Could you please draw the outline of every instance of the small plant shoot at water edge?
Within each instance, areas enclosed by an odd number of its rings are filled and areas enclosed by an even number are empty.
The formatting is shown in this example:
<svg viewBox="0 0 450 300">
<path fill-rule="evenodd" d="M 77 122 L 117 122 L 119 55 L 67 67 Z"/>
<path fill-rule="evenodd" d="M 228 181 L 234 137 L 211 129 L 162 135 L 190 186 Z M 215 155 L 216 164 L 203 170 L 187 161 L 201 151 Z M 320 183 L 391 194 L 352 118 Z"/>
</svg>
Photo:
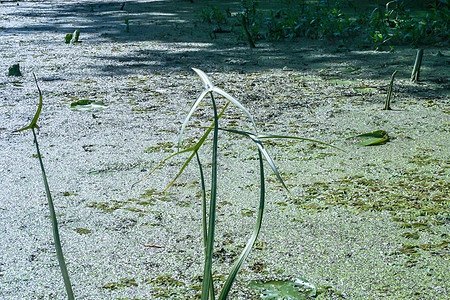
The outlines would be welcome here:
<svg viewBox="0 0 450 300">
<path fill-rule="evenodd" d="M 50 212 L 50 216 L 52 224 L 52 228 L 56 252 L 59 264 L 64 282 L 67 294 L 69 300 L 73 300 L 74 297 L 71 284 L 64 257 L 60 240 L 57 219 L 51 194 L 42 160 L 35 130 L 36 128 L 39 129 L 37 123 L 43 104 L 43 100 L 42 93 L 38 85 L 37 80 L 35 75 L 33 74 L 39 94 L 39 103 L 38 108 L 30 124 L 30 125 L 14 131 L 15 132 L 25 131 L 26 130 L 31 129 L 34 137 L 34 143 L 36 146 L 37 155 L 40 164 L 43 180 L 48 202 Z"/>
</svg>

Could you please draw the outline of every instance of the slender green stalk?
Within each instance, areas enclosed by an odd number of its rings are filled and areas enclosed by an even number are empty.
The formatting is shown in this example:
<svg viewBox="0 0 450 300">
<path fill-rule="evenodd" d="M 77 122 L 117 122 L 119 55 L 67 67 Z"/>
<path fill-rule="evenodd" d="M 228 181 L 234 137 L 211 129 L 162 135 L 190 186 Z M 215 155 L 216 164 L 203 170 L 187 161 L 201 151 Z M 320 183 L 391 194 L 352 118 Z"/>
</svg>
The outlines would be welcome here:
<svg viewBox="0 0 450 300">
<path fill-rule="evenodd" d="M 204 272 L 202 288 L 202 300 L 208 300 L 211 278 L 209 275 L 212 274 L 212 257 L 214 244 L 215 222 L 216 199 L 217 191 L 217 159 L 218 137 L 218 117 L 216 103 L 213 95 L 211 91 L 211 97 L 213 106 L 214 114 L 214 125 L 213 142 L 212 165 L 211 188 L 210 209 L 209 216 L 207 241 L 206 250 Z"/>
<path fill-rule="evenodd" d="M 200 175 L 201 179 L 202 197 L 202 219 L 203 235 L 204 249 L 205 255 L 206 257 L 207 239 L 207 210 L 206 191 L 204 175 L 202 166 L 198 153 L 198 151 L 195 151 L 195 153 L 199 167 Z M 210 289 L 209 287 L 210 298 L 213 299 L 214 297 L 214 289 L 212 277 L 212 273 L 210 271 Z"/>
<path fill-rule="evenodd" d="M 67 294 L 69 300 L 73 300 L 74 298 L 72 287 L 67 269 L 65 262 L 61 244 L 60 239 L 57 221 L 56 215 L 46 175 L 41 156 L 37 139 L 34 127 L 31 127 L 33 134 L 34 138 L 34 142 L 36 146 L 37 153 L 41 169 L 43 179 L 47 197 L 49 206 L 51 220 L 54 240 L 56 252 L 59 264 L 63 278 Z"/>
<path fill-rule="evenodd" d="M 203 216 L 202 221 L 203 233 L 204 247 L 206 250 L 207 232 L 207 212 L 206 205 L 207 207 L 206 196 L 206 191 L 204 175 L 202 165 L 197 151 L 195 151 L 195 153 L 199 167 L 200 176 L 201 178 L 202 198 L 202 214 Z"/>
<path fill-rule="evenodd" d="M 56 252 L 67 294 L 69 300 L 73 300 L 74 297 L 71 284 L 65 262 L 61 245 L 58 228 L 57 220 L 51 195 L 41 156 L 36 134 L 35 132 L 35 128 L 40 128 L 37 124 L 43 104 L 43 100 L 42 93 L 39 87 L 35 74 L 33 74 L 38 91 L 39 95 L 39 104 L 36 112 L 29 126 L 27 126 L 12 132 L 18 132 L 30 129 L 32 130 L 34 138 L 34 142 L 36 146 L 37 153 L 40 165 L 45 188 L 49 206 L 50 211 L 50 215 L 52 223 L 52 228 Z"/>
</svg>

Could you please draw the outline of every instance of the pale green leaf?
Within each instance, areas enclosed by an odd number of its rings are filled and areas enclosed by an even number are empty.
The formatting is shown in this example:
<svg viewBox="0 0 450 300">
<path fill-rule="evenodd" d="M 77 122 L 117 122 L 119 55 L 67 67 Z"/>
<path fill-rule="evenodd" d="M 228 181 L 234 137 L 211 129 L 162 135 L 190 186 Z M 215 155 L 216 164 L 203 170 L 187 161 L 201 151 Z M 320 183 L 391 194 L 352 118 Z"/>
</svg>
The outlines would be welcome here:
<svg viewBox="0 0 450 300">
<path fill-rule="evenodd" d="M 189 112 L 182 125 L 179 136 L 178 141 L 178 148 L 182 147 L 181 146 L 182 139 L 183 133 L 188 122 L 190 118 L 203 98 L 207 95 L 206 94 L 210 92 L 210 90 L 204 90 L 197 99 L 192 106 Z"/>
</svg>

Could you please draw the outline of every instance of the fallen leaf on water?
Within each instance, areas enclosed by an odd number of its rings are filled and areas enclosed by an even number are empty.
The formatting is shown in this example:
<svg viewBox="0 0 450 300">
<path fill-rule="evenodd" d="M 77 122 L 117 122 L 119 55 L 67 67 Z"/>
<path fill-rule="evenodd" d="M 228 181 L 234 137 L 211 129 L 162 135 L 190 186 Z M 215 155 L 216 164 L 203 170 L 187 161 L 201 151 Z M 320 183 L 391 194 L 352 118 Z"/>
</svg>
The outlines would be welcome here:
<svg viewBox="0 0 450 300">
<path fill-rule="evenodd" d="M 355 145 L 362 146 L 369 146 L 382 144 L 388 141 L 389 137 L 386 131 L 382 130 L 377 130 L 372 132 L 361 134 L 350 138 L 366 138 Z"/>
</svg>

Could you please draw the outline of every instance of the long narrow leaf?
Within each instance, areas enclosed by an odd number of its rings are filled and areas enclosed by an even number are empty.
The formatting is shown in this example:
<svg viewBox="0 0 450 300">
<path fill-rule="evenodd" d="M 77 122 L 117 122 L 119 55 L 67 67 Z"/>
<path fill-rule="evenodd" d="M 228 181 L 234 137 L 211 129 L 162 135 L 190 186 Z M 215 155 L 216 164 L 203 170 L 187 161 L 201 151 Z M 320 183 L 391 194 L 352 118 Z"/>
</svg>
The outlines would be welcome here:
<svg viewBox="0 0 450 300">
<path fill-rule="evenodd" d="M 199 76 L 203 82 L 205 86 L 205 88 L 197 99 L 194 103 L 189 112 L 182 125 L 179 136 L 178 141 L 178 148 L 180 148 L 181 147 L 182 137 L 186 126 L 190 118 L 203 98 L 205 97 L 207 93 L 211 93 L 212 92 L 213 84 L 207 75 L 202 71 L 196 68 L 192 68 Z"/>
<path fill-rule="evenodd" d="M 196 153 L 196 151 L 193 151 L 193 152 L 182 166 L 181 168 L 175 177 L 168 185 L 163 192 L 163 193 L 167 191 L 169 188 L 169 187 L 173 185 L 173 184 L 179 177 L 185 169 L 192 159 Z"/>
<path fill-rule="evenodd" d="M 205 89 L 209 90 L 213 88 L 213 86 L 214 86 L 212 82 L 209 78 L 203 71 L 196 68 L 192 68 L 199 76 L 202 80 L 205 85 Z"/>
<path fill-rule="evenodd" d="M 163 160 L 147 175 L 140 180 L 132 184 L 131 189 L 133 189 L 135 185 L 146 179 L 153 173 L 164 163 L 171 158 L 177 155 L 188 152 L 193 151 L 195 151 L 196 147 L 194 146 L 189 148 L 188 148 L 178 152 L 172 154 L 167 157 Z"/>
<path fill-rule="evenodd" d="M 242 135 L 247 137 L 254 141 L 260 151 L 261 151 L 269 165 L 272 169 L 277 178 L 286 190 L 289 191 L 289 190 L 282 179 L 272 159 L 265 148 L 264 147 L 261 141 L 259 140 L 257 135 L 247 132 L 238 130 L 221 128 L 221 131 L 222 130 Z"/>
<path fill-rule="evenodd" d="M 229 275 L 219 296 L 218 300 L 225 300 L 228 295 L 232 285 L 243 263 L 248 256 L 255 243 L 260 231 L 263 216 L 265 201 L 265 189 L 264 168 L 262 154 L 258 148 L 259 163 L 260 167 L 260 200 L 257 218 L 253 233 L 246 245 L 240 256 L 234 265 Z"/>
<path fill-rule="evenodd" d="M 141 182 L 146 179 L 155 171 L 165 162 L 171 158 L 177 155 L 188 152 L 194 151 L 194 152 L 198 150 L 204 142 L 211 131 L 213 130 L 214 122 L 211 125 L 203 135 L 199 141 L 195 145 L 191 147 L 177 152 L 172 154 L 167 157 L 162 161 L 146 176 L 132 185 L 131 188 L 135 188 L 133 187 L 140 182 Z M 166 187 L 164 191 L 166 191 L 178 178 L 187 165 L 192 159 L 193 155 L 191 155 L 188 159 L 183 165 L 182 171 L 178 172 L 178 173 L 174 180 Z M 218 118 L 222 117 L 223 114 L 228 106 L 229 106 L 230 102 L 227 102 L 227 103 L 222 110 L 218 116 Z"/>
<path fill-rule="evenodd" d="M 255 131 L 257 131 L 256 125 L 252 116 L 248 110 L 237 100 L 229 94 L 221 89 L 217 87 L 213 87 L 212 90 L 213 91 L 223 96 L 227 99 L 234 103 L 237 107 L 241 109 L 250 119 L 251 120 L 254 127 Z"/>
<path fill-rule="evenodd" d="M 263 145 L 259 140 L 254 140 L 260 151 L 261 151 L 269 165 L 272 169 L 274 173 L 285 189 L 289 192 L 289 190 L 282 179 L 272 159 Z"/>
<path fill-rule="evenodd" d="M 221 95 L 227 99 L 232 102 L 246 114 L 250 119 L 251 120 L 254 127 L 255 131 L 257 131 L 256 125 L 252 116 L 248 110 L 237 100 L 232 96 L 226 92 L 219 88 L 215 86 L 207 75 L 202 71 L 196 68 L 192 68 L 200 77 L 203 82 L 205 86 L 205 91 L 203 92 L 209 93 L 207 92 L 213 91 Z M 188 117 L 190 117 L 189 114 Z"/>
<path fill-rule="evenodd" d="M 169 184 L 164 191 L 165 192 L 179 177 L 197 152 L 206 139 L 207 137 L 214 127 L 215 121 L 214 121 L 202 137 L 197 143 L 196 145 L 188 149 L 179 152 L 182 153 L 190 151 L 194 151 L 186 161 L 183 165 L 180 170 L 176 176 Z M 217 117 L 219 117 L 216 119 L 220 119 L 230 102 L 228 102 Z M 212 94 L 211 97 L 213 97 Z"/>
<path fill-rule="evenodd" d="M 189 112 L 182 125 L 179 136 L 178 141 L 178 150 L 181 146 L 181 143 L 183 134 L 186 126 L 190 118 L 201 101 L 205 97 L 207 93 L 212 92 L 209 90 L 204 90 L 195 102 L 191 108 Z"/>
<path fill-rule="evenodd" d="M 195 152 L 197 160 L 199 166 L 199 170 L 201 179 L 202 199 L 202 214 L 203 218 L 202 219 L 203 235 L 204 245 L 204 249 L 206 249 L 207 233 L 207 213 L 206 204 L 207 206 L 206 197 L 206 189 L 202 165 L 199 157 L 198 152 Z"/>
<path fill-rule="evenodd" d="M 49 187 L 44 167 L 42 160 L 36 135 L 35 131 L 33 126 L 31 127 L 33 134 L 34 138 L 34 142 L 36 146 L 37 154 L 39 160 L 46 193 L 49 206 L 53 234 L 55 246 L 57 257 L 62 275 L 66 290 L 67 294 L 69 300 L 74 300 L 74 295 L 72 289 L 72 287 L 63 254 L 58 227 L 57 219 L 52 198 Z"/>
<path fill-rule="evenodd" d="M 39 95 L 39 103 L 38 108 L 29 126 L 13 131 L 18 132 L 26 130 L 31 129 L 33 134 L 34 140 L 36 147 L 37 154 L 39 161 L 43 180 L 50 211 L 50 219 L 51 217 L 53 235 L 57 257 L 67 294 L 69 300 L 74 300 L 74 295 L 72 289 L 72 287 L 63 254 L 58 227 L 57 219 L 52 198 L 45 171 L 36 135 L 35 128 L 40 128 L 37 124 L 38 119 L 43 105 L 43 100 L 42 93 L 39 87 L 35 74 L 33 74 L 38 91 Z"/>
<path fill-rule="evenodd" d="M 328 146 L 345 152 L 346 151 L 342 149 L 331 144 L 327 143 L 312 139 L 300 137 L 283 135 L 258 135 L 256 136 L 260 139 L 276 138 L 287 139 L 291 139 L 302 140 L 316 143 Z"/>
</svg>

